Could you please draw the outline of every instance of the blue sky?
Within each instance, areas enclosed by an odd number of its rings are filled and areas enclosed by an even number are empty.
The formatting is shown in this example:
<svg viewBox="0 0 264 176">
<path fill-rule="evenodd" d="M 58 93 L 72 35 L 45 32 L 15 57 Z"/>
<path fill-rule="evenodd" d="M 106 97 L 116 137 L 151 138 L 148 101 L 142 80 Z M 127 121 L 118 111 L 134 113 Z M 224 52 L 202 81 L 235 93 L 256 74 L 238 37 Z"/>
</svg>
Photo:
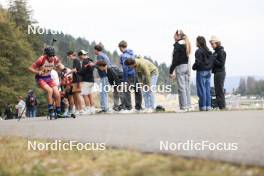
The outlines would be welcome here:
<svg viewBox="0 0 264 176">
<path fill-rule="evenodd" d="M 242 0 L 238 1 L 220 0 L 216 1 L 212 0 L 202 0 L 198 1 L 192 0 L 179 1 L 173 0 L 96 0 L 69 0 L 65 1 L 59 0 L 55 1 L 53 0 L 37 1 L 29 0 L 29 3 L 34 12 L 34 18 L 38 21 L 40 26 L 62 31 L 76 36 L 84 37 L 89 40 L 93 40 L 102 42 L 106 48 L 112 51 L 118 49 L 117 45 L 120 40 L 127 40 L 130 48 L 134 50 L 137 54 L 149 56 L 160 63 L 165 62 L 170 65 L 174 40 L 173 35 L 177 28 L 184 30 L 191 40 L 193 50 L 191 60 L 194 61 L 195 39 L 198 35 L 204 35 L 208 40 L 211 35 L 217 35 L 221 40 L 227 52 L 227 72 L 229 76 L 252 75 L 264 76 L 264 69 L 263 45 L 264 37 L 262 33 L 264 30 L 264 3 L 260 0 Z M 6 4 L 6 0 L 0 0 L 0 2 Z"/>
</svg>

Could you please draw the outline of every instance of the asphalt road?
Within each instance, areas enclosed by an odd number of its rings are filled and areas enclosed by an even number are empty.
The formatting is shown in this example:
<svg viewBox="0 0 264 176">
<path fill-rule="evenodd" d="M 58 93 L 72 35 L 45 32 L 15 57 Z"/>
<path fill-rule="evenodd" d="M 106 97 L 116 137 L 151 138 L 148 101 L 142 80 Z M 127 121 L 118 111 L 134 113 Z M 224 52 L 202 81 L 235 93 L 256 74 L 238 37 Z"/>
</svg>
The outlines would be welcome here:
<svg viewBox="0 0 264 176">
<path fill-rule="evenodd" d="M 16 120 L 0 121 L 0 135 L 21 136 L 31 138 L 51 139 L 72 140 L 77 140 L 81 142 L 105 142 L 107 146 L 121 148 L 143 151 L 144 152 L 152 152 L 171 153 L 182 156 L 224 161 L 241 164 L 264 166 L 264 111 L 228 111 L 224 112 L 208 112 L 178 113 L 135 114 L 113 114 L 86 116 L 77 117 L 76 119 L 62 119 L 49 121 L 45 118 L 23 119 L 19 122 Z M 190 149 L 185 151 L 183 147 L 184 142 L 186 147 L 188 141 L 198 145 L 204 141 L 205 150 Z M 227 151 L 220 150 L 210 150 L 205 145 L 210 144 L 211 147 L 222 144 L 227 146 L 231 144 L 237 146 L 237 150 L 230 150 L 230 146 L 226 147 Z M 170 150 L 165 150 L 160 148 L 161 143 L 165 144 L 167 142 L 171 146 Z M 174 148 L 177 144 L 178 150 Z M 183 146 L 179 146 L 181 142 Z"/>
</svg>

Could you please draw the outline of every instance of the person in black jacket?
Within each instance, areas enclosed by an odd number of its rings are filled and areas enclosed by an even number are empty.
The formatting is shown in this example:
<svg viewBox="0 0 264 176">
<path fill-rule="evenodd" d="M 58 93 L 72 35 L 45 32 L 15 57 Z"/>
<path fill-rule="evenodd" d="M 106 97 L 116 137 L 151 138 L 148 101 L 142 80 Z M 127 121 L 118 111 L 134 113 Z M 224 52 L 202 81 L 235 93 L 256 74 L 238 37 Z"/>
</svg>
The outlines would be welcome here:
<svg viewBox="0 0 264 176">
<path fill-rule="evenodd" d="M 113 99 L 114 103 L 113 110 L 115 111 L 128 112 L 127 109 L 127 108 L 129 105 L 130 104 L 126 104 L 124 91 L 118 89 L 121 85 L 122 87 L 123 77 L 123 73 L 119 68 L 111 66 L 110 67 L 103 61 L 98 61 L 97 60 L 96 65 L 101 72 L 105 72 L 106 74 L 110 85 L 113 86 Z M 118 103 L 121 101 L 121 104 Z"/>
<path fill-rule="evenodd" d="M 81 69 L 81 65 L 80 61 L 77 57 L 75 52 L 71 51 L 70 50 L 67 54 L 68 59 L 72 60 L 73 64 L 71 72 L 67 74 L 71 74 L 72 72 L 72 81 L 71 92 L 73 95 L 75 107 L 75 112 L 73 112 L 77 115 L 80 115 L 84 113 L 82 105 L 84 100 L 82 96 L 80 96 L 81 90 L 81 77 L 80 73 Z"/>
<path fill-rule="evenodd" d="M 211 96 L 210 89 L 211 72 L 214 61 L 214 59 L 211 51 L 207 47 L 205 38 L 201 36 L 198 36 L 196 42 L 197 42 L 197 46 L 198 48 L 195 53 L 195 62 L 192 68 L 197 71 L 196 78 L 197 93 L 199 98 L 199 109 L 202 111 L 210 110 L 211 108 Z"/>
<path fill-rule="evenodd" d="M 8 120 L 9 119 L 13 119 L 14 115 L 12 108 L 12 105 L 8 103 L 6 107 L 5 106 L 4 116 L 5 118 L 3 119 Z"/>
<path fill-rule="evenodd" d="M 226 108 L 225 98 L 224 87 L 224 83 L 226 75 L 225 67 L 226 57 L 226 53 L 221 45 L 221 41 L 215 36 L 212 36 L 210 41 L 211 45 L 214 50 L 214 52 L 213 54 L 215 58 L 214 64 L 212 72 L 214 73 L 214 84 L 216 97 L 216 101 L 218 106 L 221 110 Z"/>
<path fill-rule="evenodd" d="M 93 93 L 94 81 L 94 74 L 93 76 L 94 67 L 90 65 L 93 65 L 93 60 L 88 57 L 88 52 L 84 51 L 85 50 L 80 50 L 78 54 L 79 58 L 80 58 L 81 68 L 79 74 L 80 74 L 82 79 L 81 91 L 81 95 L 82 95 L 86 106 L 84 109 L 84 114 L 95 114 L 95 110 L 92 93 Z"/>
<path fill-rule="evenodd" d="M 189 56 L 191 52 L 191 46 L 188 38 L 186 34 L 184 34 L 182 30 L 177 30 L 174 36 L 175 41 L 173 53 L 173 58 L 172 63 L 170 69 L 170 77 L 173 78 L 175 77 L 174 72 L 175 70 L 176 74 L 176 79 L 178 87 L 179 102 L 180 110 L 181 111 L 185 111 L 191 108 L 190 84 L 190 77 L 189 60 Z"/>
</svg>

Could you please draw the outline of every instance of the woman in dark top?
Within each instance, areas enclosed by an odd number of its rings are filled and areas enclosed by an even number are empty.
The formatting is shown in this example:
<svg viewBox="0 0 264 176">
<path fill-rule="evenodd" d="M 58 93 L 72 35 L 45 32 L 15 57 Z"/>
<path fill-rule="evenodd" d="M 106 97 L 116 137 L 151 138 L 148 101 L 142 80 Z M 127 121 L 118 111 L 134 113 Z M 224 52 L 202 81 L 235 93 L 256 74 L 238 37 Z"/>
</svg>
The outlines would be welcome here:
<svg viewBox="0 0 264 176">
<path fill-rule="evenodd" d="M 211 45 L 214 50 L 214 52 L 213 54 L 215 58 L 215 60 L 212 72 L 214 73 L 214 84 L 216 97 L 216 101 L 219 108 L 221 110 L 226 108 L 225 98 L 224 87 L 224 83 L 226 75 L 225 67 L 226 57 L 226 53 L 223 46 L 221 46 L 221 42 L 216 36 L 212 36 L 210 41 Z"/>
<path fill-rule="evenodd" d="M 198 48 L 195 53 L 195 62 L 192 69 L 197 71 L 196 78 L 196 80 L 197 94 L 199 98 L 199 107 L 201 111 L 207 111 L 211 109 L 211 99 L 210 88 L 211 72 L 214 60 L 211 52 L 207 47 L 205 38 L 201 36 L 197 36 L 196 44 Z"/>
<path fill-rule="evenodd" d="M 175 70 L 176 74 L 176 78 L 178 87 L 179 100 L 180 110 L 184 112 L 191 108 L 190 87 L 190 77 L 189 60 L 189 56 L 191 52 L 191 46 L 188 38 L 186 34 L 184 34 L 182 30 L 177 30 L 174 36 L 175 41 L 173 53 L 173 58 L 172 63 L 170 69 L 170 76 L 171 78 L 175 77 L 174 72 Z"/>
</svg>

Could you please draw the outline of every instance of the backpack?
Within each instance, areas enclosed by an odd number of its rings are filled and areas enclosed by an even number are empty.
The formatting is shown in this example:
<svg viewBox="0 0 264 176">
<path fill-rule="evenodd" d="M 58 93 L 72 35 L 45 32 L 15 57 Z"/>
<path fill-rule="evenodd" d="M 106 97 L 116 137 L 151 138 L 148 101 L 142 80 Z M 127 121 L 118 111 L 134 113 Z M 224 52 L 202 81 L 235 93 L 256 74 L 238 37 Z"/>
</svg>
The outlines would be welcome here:
<svg viewBox="0 0 264 176">
<path fill-rule="evenodd" d="M 123 78 L 123 71 L 119 68 L 115 66 L 112 66 L 111 68 L 113 71 L 115 75 L 117 75 L 120 80 L 124 79 Z"/>
<path fill-rule="evenodd" d="M 31 95 L 29 95 L 27 101 L 27 105 L 32 107 L 36 105 L 36 100 L 35 96 Z"/>
</svg>

